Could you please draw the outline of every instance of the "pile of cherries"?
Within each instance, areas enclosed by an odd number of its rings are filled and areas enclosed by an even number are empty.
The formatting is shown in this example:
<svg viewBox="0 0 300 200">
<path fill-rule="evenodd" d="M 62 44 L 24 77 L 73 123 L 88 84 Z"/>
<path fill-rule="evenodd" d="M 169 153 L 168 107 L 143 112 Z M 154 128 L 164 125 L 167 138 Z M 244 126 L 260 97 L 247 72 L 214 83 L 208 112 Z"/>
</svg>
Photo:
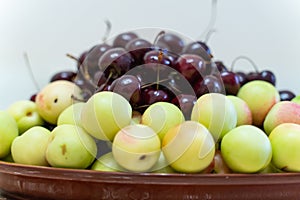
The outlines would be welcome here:
<svg viewBox="0 0 300 200">
<path fill-rule="evenodd" d="M 185 41 L 179 36 L 173 33 L 166 33 L 162 31 L 157 36 L 154 43 L 140 37 L 135 32 L 125 32 L 120 34 L 113 39 L 111 45 L 105 42 L 96 45 L 81 54 L 77 59 L 77 72 L 69 71 L 57 72 L 51 79 L 51 81 L 60 80 L 67 80 L 76 83 L 84 92 L 85 100 L 95 93 L 102 91 L 112 91 L 125 97 L 131 103 L 133 110 L 143 113 L 148 106 L 159 101 L 171 102 L 180 107 L 186 118 L 189 119 L 192 108 L 197 99 L 203 94 L 212 92 L 230 95 L 236 95 L 241 86 L 246 83 L 253 80 L 266 80 L 275 86 L 276 80 L 275 75 L 269 70 L 250 72 L 252 73 L 236 72 L 230 70 L 220 61 L 213 61 L 213 56 L 209 47 L 203 41 L 195 41 L 185 44 Z M 295 96 L 291 91 L 280 91 L 282 100 L 289 100 Z"/>
</svg>

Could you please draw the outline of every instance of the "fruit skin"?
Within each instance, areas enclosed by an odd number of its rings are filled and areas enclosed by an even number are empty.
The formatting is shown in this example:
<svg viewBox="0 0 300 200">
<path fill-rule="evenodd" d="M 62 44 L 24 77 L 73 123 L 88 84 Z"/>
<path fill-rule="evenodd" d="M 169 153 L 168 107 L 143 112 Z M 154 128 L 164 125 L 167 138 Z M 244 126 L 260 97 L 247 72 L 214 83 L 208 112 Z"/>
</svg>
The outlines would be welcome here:
<svg viewBox="0 0 300 200">
<path fill-rule="evenodd" d="M 71 124 L 76 125 L 82 127 L 81 122 L 81 111 L 85 103 L 81 102 L 79 102 L 71 105 L 64 110 L 63 110 L 59 116 L 57 121 L 57 125 L 67 124 Z"/>
<path fill-rule="evenodd" d="M 289 123 L 283 123 L 274 128 L 270 134 L 269 137 L 272 147 L 273 150 L 272 163 L 275 167 L 284 171 L 300 172 L 300 126 L 299 124 Z"/>
<path fill-rule="evenodd" d="M 109 152 L 101 156 L 95 161 L 91 167 L 91 170 L 101 171 L 118 172 L 122 172 L 127 171 L 127 170 L 121 167 L 116 161 L 113 156 L 112 152 Z"/>
<path fill-rule="evenodd" d="M 22 100 L 20 101 L 15 102 L 9 106 L 7 110 L 9 114 L 13 116 L 17 123 L 18 124 L 19 134 L 23 133 L 32 127 L 36 126 L 40 126 L 44 124 L 44 121 L 37 111 L 37 104 L 29 100 Z"/>
<path fill-rule="evenodd" d="M 80 127 L 73 125 L 65 124 L 56 127 L 52 132 L 52 135 L 46 151 L 46 158 L 50 166 L 54 167 L 71 168 L 80 169 L 84 169 L 91 165 L 94 160 L 97 153 L 97 146 L 94 139 Z"/>
<path fill-rule="evenodd" d="M 191 173 L 195 173 L 200 172 L 205 169 L 210 165 L 214 158 L 215 150 L 215 144 L 214 140 L 212 136 L 206 127 L 199 123 L 194 121 L 186 121 L 170 129 L 166 134 L 163 139 L 162 146 L 162 150 L 164 155 L 170 166 L 174 169 L 179 172 Z"/>
<path fill-rule="evenodd" d="M 129 171 L 138 172 L 148 172 L 155 164 L 158 160 L 161 152 L 161 143 L 159 138 L 157 134 L 149 127 L 145 125 L 139 124 L 134 125 L 130 125 L 123 128 L 117 133 L 114 140 L 112 144 L 112 152 L 114 157 L 118 164 Z"/>
<path fill-rule="evenodd" d="M 132 110 L 131 106 L 127 100 L 119 94 L 107 91 L 103 91 L 93 95 L 86 103 L 82 108 L 81 117 L 81 123 L 86 131 L 94 137 L 103 140 L 112 141 L 119 130 L 131 123 L 132 115 Z"/>
<path fill-rule="evenodd" d="M 0 111 L 0 154 L 0 158 L 4 158 L 10 154 L 11 150 L 11 145 L 13 141 L 19 134 L 18 130 L 18 126 L 14 118 L 6 111 Z"/>
<path fill-rule="evenodd" d="M 208 93 L 198 98 L 198 99 L 192 110 L 191 119 L 192 121 L 196 121 L 204 125 L 210 132 L 214 136 L 215 141 L 219 141 L 227 132 L 236 127 L 237 121 L 237 113 L 235 109 L 234 105 L 225 95 L 217 93 Z"/>
<path fill-rule="evenodd" d="M 271 108 L 275 103 L 279 102 L 280 98 L 279 92 L 277 90 L 271 83 L 265 81 L 259 80 L 255 80 L 247 83 L 241 87 L 237 95 L 237 97 L 238 97 L 244 100 L 248 105 L 251 111 L 252 115 L 253 125 L 260 127 L 262 127 L 265 118 L 267 114 Z"/>
<path fill-rule="evenodd" d="M 223 138 L 221 142 L 221 154 L 227 165 L 233 172 L 244 173 L 254 173 L 259 171 L 263 169 L 270 163 L 272 156 L 272 149 L 271 144 L 266 134 L 260 129 L 255 126 L 251 125 L 243 125 L 233 129 L 226 134 Z"/>
<path fill-rule="evenodd" d="M 268 113 L 265 119 L 264 124 L 264 128 L 265 132 L 269 135 L 274 128 L 280 124 L 285 123 L 293 123 L 300 124 L 300 104 L 294 103 L 296 102 L 286 101 L 282 101 L 275 104 Z"/>
<path fill-rule="evenodd" d="M 252 123 L 252 114 L 250 109 L 247 103 L 242 99 L 236 96 L 230 95 L 228 95 L 227 98 L 229 98 L 232 102 L 233 103 L 237 113 L 237 122 L 236 126 L 245 125 L 251 125 Z"/>
<path fill-rule="evenodd" d="M 179 108 L 173 104 L 172 104 L 168 102 L 156 102 L 148 107 L 145 111 L 142 116 L 142 121 L 141 123 L 150 127 L 157 133 L 161 140 L 162 140 L 164 136 L 168 131 L 171 128 L 177 125 L 182 123 L 185 119 L 183 114 Z"/>
<path fill-rule="evenodd" d="M 81 89 L 74 83 L 68 81 L 62 80 L 58 80 L 60 81 L 55 81 L 50 83 L 43 88 L 37 95 L 36 100 L 37 110 L 44 120 L 51 124 L 57 124 L 57 119 L 60 114 L 63 110 L 69 106 L 77 99 L 83 99 Z"/>
<path fill-rule="evenodd" d="M 36 126 L 29 129 L 21 135 L 14 139 L 14 140 L 11 147 L 11 152 L 14 162 L 22 164 L 34 165 L 43 166 L 48 166 L 48 162 L 46 160 L 45 154 L 48 144 L 49 140 L 51 136 L 51 132 L 47 129 L 43 127 L 39 126 Z"/>
<path fill-rule="evenodd" d="M 163 153 L 164 152 L 161 152 L 158 160 L 155 164 L 151 169 L 150 172 L 153 173 L 176 173 L 176 171 L 170 166 Z"/>
<path fill-rule="evenodd" d="M 300 95 L 298 95 L 293 98 L 290 100 L 293 102 L 300 104 Z"/>
</svg>

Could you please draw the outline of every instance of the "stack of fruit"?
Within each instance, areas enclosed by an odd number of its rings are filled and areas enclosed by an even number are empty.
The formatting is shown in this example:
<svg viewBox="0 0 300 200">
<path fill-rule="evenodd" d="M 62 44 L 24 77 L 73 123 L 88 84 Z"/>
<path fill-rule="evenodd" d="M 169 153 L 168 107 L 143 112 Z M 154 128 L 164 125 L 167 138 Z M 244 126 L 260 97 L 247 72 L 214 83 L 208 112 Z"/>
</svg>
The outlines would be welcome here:
<svg viewBox="0 0 300 200">
<path fill-rule="evenodd" d="M 29 100 L 15 102 L 5 111 L 0 111 L 0 158 L 4 160 L 24 164 L 56 167 L 110 171 L 177 173 L 257 173 L 291 171 L 300 171 L 300 106 L 298 98 L 290 91 L 278 91 L 275 86 L 275 76 L 271 71 L 253 72 L 247 74 L 230 70 L 220 61 L 214 61 L 210 49 L 204 42 L 198 41 L 188 43 L 175 33 L 161 31 L 152 43 L 133 32 L 127 32 L 120 34 L 112 40 L 111 44 L 106 41 L 81 54 L 77 61 L 78 72 L 67 71 L 59 72 L 51 77 L 50 83 Z"/>
</svg>

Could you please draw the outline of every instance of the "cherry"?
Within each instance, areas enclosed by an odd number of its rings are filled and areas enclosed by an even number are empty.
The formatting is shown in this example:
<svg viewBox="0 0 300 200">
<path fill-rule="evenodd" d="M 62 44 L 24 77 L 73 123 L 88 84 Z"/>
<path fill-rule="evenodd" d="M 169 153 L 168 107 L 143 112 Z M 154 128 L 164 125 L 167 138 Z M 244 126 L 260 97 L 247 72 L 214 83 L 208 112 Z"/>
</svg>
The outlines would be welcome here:
<svg viewBox="0 0 300 200">
<path fill-rule="evenodd" d="M 149 87 L 142 90 L 142 94 L 143 104 L 146 105 L 150 105 L 156 102 L 169 102 L 170 100 L 168 93 L 163 90 L 159 89 L 157 89 Z"/>
<path fill-rule="evenodd" d="M 152 63 L 156 63 L 168 66 L 172 66 L 172 61 L 167 55 L 167 53 L 160 50 L 152 50 L 150 51 L 145 54 L 143 60 L 144 58 L 144 62 L 145 64 Z"/>
<path fill-rule="evenodd" d="M 200 56 L 192 54 L 182 54 L 178 59 L 174 67 L 178 71 L 192 84 L 196 81 L 200 79 L 202 79 L 203 76 L 207 75 L 207 71 L 206 67 L 205 62 Z"/>
<path fill-rule="evenodd" d="M 246 75 L 246 80 L 247 82 L 255 80 L 261 80 L 266 81 L 270 83 L 275 86 L 276 82 L 276 78 L 273 72 L 272 72 L 268 70 L 264 70 L 259 72 L 257 65 L 249 58 L 245 56 L 239 56 L 233 60 L 231 67 L 231 71 L 235 71 L 233 69 L 235 63 L 239 60 L 243 59 L 247 61 L 252 65 L 255 70 L 256 71 L 250 72 L 247 74 Z M 244 84 L 243 82 L 242 84 Z"/>
<path fill-rule="evenodd" d="M 212 55 L 210 49 L 205 43 L 200 41 L 196 41 L 196 42 L 189 43 L 189 44 L 185 46 L 182 52 L 182 54 L 193 54 L 198 55 L 204 59 L 204 60 L 209 61 L 210 61 L 213 56 Z"/>
<path fill-rule="evenodd" d="M 260 77 L 259 77 L 260 79 L 268 82 L 275 86 L 276 84 L 276 78 L 273 72 L 272 72 L 268 70 L 264 70 L 259 73 Z"/>
<path fill-rule="evenodd" d="M 288 90 L 281 90 L 279 91 L 280 97 L 280 101 L 290 101 L 295 97 L 297 96 L 292 92 Z"/>
<path fill-rule="evenodd" d="M 133 57 L 123 48 L 114 48 L 107 50 L 100 58 L 98 64 L 100 70 L 104 72 L 105 76 L 109 79 L 110 78 L 115 79 L 126 73 L 131 67 L 133 65 L 134 61 Z"/>
<path fill-rule="evenodd" d="M 194 88 L 196 95 L 198 98 L 204 94 L 209 93 L 220 93 L 225 94 L 225 89 L 221 79 L 215 76 L 212 75 L 208 75 L 204 77 L 203 80 L 200 80 L 195 83 L 193 88 Z"/>
<path fill-rule="evenodd" d="M 183 94 L 188 94 L 192 95 L 195 93 L 191 85 L 187 80 L 180 72 L 174 71 L 170 71 L 168 76 L 167 77 L 166 81 L 163 81 L 162 84 L 166 86 L 173 94 L 178 95 L 185 93 Z"/>
<path fill-rule="evenodd" d="M 266 81 L 270 83 L 275 86 L 276 82 L 276 78 L 273 72 L 272 72 L 268 70 L 264 70 L 260 72 L 251 72 L 246 75 L 246 78 L 248 82 L 250 81 L 257 80 L 261 80 Z"/>
<path fill-rule="evenodd" d="M 222 61 L 215 61 L 215 64 L 217 68 L 219 71 L 219 72 L 228 71 L 228 69 L 224 64 Z"/>
<path fill-rule="evenodd" d="M 29 97 L 30 101 L 35 102 L 37 94 L 36 93 L 32 95 L 31 95 L 30 99 Z"/>
<path fill-rule="evenodd" d="M 138 35 L 133 32 L 124 32 L 120 34 L 114 39 L 113 44 L 114 47 L 120 47 L 125 48 L 128 42 L 136 38 L 138 38 Z"/>
<path fill-rule="evenodd" d="M 148 41 L 141 38 L 136 38 L 128 42 L 125 48 L 126 50 L 130 52 L 130 53 L 133 57 L 135 59 L 136 65 L 139 65 L 144 63 L 144 62 L 143 58 L 145 54 L 149 51 L 153 49 L 152 44 Z"/>
<path fill-rule="evenodd" d="M 93 94 L 96 88 L 95 85 L 93 85 L 91 80 L 87 80 L 81 73 L 79 73 L 74 80 L 74 82 L 77 86 L 81 88 L 83 97 L 84 100 L 88 100 Z"/>
<path fill-rule="evenodd" d="M 145 63 L 143 68 L 149 68 L 150 72 L 152 69 L 152 72 L 148 73 L 148 79 L 153 77 L 156 82 L 167 77 L 170 70 L 167 68 L 172 67 L 172 63 L 173 64 L 171 60 L 167 55 L 168 54 L 160 50 L 152 50 L 148 52 L 147 52 L 144 57 L 144 63 Z"/>
<path fill-rule="evenodd" d="M 102 71 L 99 70 L 94 74 L 93 81 L 99 88 L 102 84 L 106 83 L 107 79 L 105 76 L 105 75 Z"/>
<path fill-rule="evenodd" d="M 99 44 L 94 46 L 90 49 L 85 57 L 84 61 L 83 62 L 83 66 L 88 69 L 87 70 L 89 74 L 93 74 L 100 69 L 98 67 L 98 62 L 101 56 L 107 51 L 113 47 L 105 43 L 101 44 Z"/>
<path fill-rule="evenodd" d="M 222 72 L 221 72 L 220 76 L 223 82 L 225 89 L 227 95 L 236 95 L 238 92 L 240 88 L 240 85 L 239 78 L 234 72 L 228 71 L 224 71 Z"/>
<path fill-rule="evenodd" d="M 255 80 L 259 80 L 260 78 L 260 74 L 257 72 L 250 72 L 246 74 L 246 78 L 247 82 L 249 82 Z"/>
<path fill-rule="evenodd" d="M 140 104 L 141 98 L 141 83 L 138 78 L 132 75 L 124 75 L 113 81 L 109 89 L 114 92 L 119 94 L 126 98 L 131 104 L 134 108 L 135 107 Z"/>
<path fill-rule="evenodd" d="M 238 76 L 240 84 L 240 86 L 244 85 L 247 81 L 247 77 L 245 73 L 240 71 L 234 73 Z"/>
<path fill-rule="evenodd" d="M 180 54 L 182 51 L 184 47 L 184 43 L 183 39 L 178 36 L 178 35 L 171 33 L 166 33 L 159 37 L 156 43 L 156 45 L 163 49 L 167 49 L 168 51 L 176 54 Z"/>
<path fill-rule="evenodd" d="M 82 65 L 89 51 L 85 51 L 81 53 L 79 57 L 80 58 L 75 58 L 75 57 L 69 54 L 67 54 L 67 56 L 77 61 L 77 69 L 81 69 L 80 68 Z"/>
<path fill-rule="evenodd" d="M 186 120 L 190 120 L 192 110 L 197 100 L 197 97 L 195 95 L 185 94 L 181 94 L 172 99 L 171 103 L 172 103 L 180 108 L 185 117 Z"/>
<path fill-rule="evenodd" d="M 73 82 L 77 74 L 78 73 L 76 73 L 72 71 L 60 71 L 62 72 L 58 72 L 53 75 L 50 80 L 50 82 L 53 82 L 59 80 L 64 80 L 68 81 Z"/>
</svg>

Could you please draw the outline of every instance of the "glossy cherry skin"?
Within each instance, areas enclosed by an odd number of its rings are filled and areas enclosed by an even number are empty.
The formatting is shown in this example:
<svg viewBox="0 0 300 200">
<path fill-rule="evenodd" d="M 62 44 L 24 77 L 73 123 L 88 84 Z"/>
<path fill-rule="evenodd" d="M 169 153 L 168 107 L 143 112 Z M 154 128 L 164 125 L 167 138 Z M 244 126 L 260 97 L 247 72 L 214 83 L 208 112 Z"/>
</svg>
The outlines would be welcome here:
<svg viewBox="0 0 300 200">
<path fill-rule="evenodd" d="M 110 78 L 115 79 L 121 76 L 127 72 L 131 67 L 134 63 L 134 59 L 133 58 L 124 48 L 112 48 L 105 52 L 100 58 L 98 63 L 99 69 L 105 73 L 106 78 Z"/>
<path fill-rule="evenodd" d="M 136 63 L 134 64 L 136 65 L 140 65 L 144 63 L 144 61 L 143 59 L 145 54 L 149 51 L 153 50 L 153 48 L 152 44 L 148 41 L 144 39 L 140 38 L 136 38 L 128 42 L 125 48 L 133 57 Z"/>
<path fill-rule="evenodd" d="M 228 71 L 224 71 L 222 72 L 221 72 L 220 76 L 223 82 L 225 89 L 227 95 L 236 95 L 238 92 L 240 88 L 240 85 L 239 78 L 234 72 Z"/>
<path fill-rule="evenodd" d="M 102 55 L 107 51 L 112 48 L 112 46 L 105 43 L 104 43 L 93 46 L 90 50 L 89 50 L 83 62 L 84 67 L 87 69 L 88 73 L 92 75 L 97 71 L 99 70 L 98 65 L 99 60 Z"/>
<path fill-rule="evenodd" d="M 193 88 L 194 88 L 195 93 L 198 98 L 204 94 L 209 93 L 220 93 L 225 94 L 225 89 L 221 79 L 217 77 L 212 75 L 207 75 L 209 76 L 206 76 L 201 80 L 195 83 Z"/>
<path fill-rule="evenodd" d="M 190 120 L 192 110 L 197 100 L 197 97 L 195 95 L 185 94 L 181 94 L 172 99 L 171 103 L 172 103 L 180 108 L 180 109 L 184 115 L 185 116 L 185 120 Z"/>
<path fill-rule="evenodd" d="M 55 73 L 52 77 L 51 76 L 50 82 L 53 82 L 59 80 L 64 80 L 68 81 L 73 82 L 75 78 L 77 75 L 77 73 L 72 71 L 63 71 Z"/>
<path fill-rule="evenodd" d="M 264 70 L 260 72 L 260 79 L 268 82 L 275 86 L 276 84 L 276 79 L 275 75 L 272 71 L 266 70 Z"/>
<path fill-rule="evenodd" d="M 177 71 L 181 73 L 191 84 L 195 83 L 197 80 L 202 79 L 206 74 L 207 76 L 207 71 L 205 62 L 200 56 L 192 54 L 182 54 L 178 59 L 174 67 Z"/>
<path fill-rule="evenodd" d="M 184 43 L 183 39 L 178 36 L 178 35 L 171 33 L 165 33 L 158 39 L 156 45 L 162 48 L 168 49 L 168 51 L 176 54 L 180 54 L 181 53 L 183 49 L 185 44 Z"/>
<path fill-rule="evenodd" d="M 189 43 L 189 44 L 185 46 L 182 52 L 182 54 L 186 54 L 185 53 L 189 54 L 193 54 L 198 55 L 204 59 L 204 60 L 209 61 L 210 61 L 213 56 L 212 55 L 210 49 L 204 42 L 200 41 L 196 41 L 196 42 Z"/>
<path fill-rule="evenodd" d="M 141 100 L 141 83 L 137 77 L 132 75 L 124 75 L 118 78 L 119 79 L 114 80 L 110 86 L 110 91 L 112 91 L 121 95 L 127 99 L 133 107 L 135 107 L 140 104 Z"/>
<path fill-rule="evenodd" d="M 280 101 L 290 101 L 295 97 L 297 96 L 292 92 L 288 90 L 281 90 L 279 91 L 280 97 Z"/>
<path fill-rule="evenodd" d="M 245 85 L 243 84 L 247 83 L 247 77 L 245 73 L 240 71 L 236 72 L 235 73 L 238 77 L 239 78 L 240 86 Z"/>
<path fill-rule="evenodd" d="M 138 38 L 138 35 L 133 32 L 124 32 L 118 35 L 117 36 L 114 40 L 113 43 L 113 47 L 120 47 L 125 48 L 128 42 L 136 38 Z"/>
<path fill-rule="evenodd" d="M 169 102 L 170 100 L 168 93 L 163 90 L 158 89 L 158 90 L 154 88 L 144 88 L 146 89 L 142 90 L 142 96 L 144 105 L 150 105 L 156 102 Z"/>
<path fill-rule="evenodd" d="M 218 69 L 220 73 L 224 71 L 228 71 L 228 69 L 224 64 L 222 61 L 215 61 L 216 66 Z"/>
</svg>

